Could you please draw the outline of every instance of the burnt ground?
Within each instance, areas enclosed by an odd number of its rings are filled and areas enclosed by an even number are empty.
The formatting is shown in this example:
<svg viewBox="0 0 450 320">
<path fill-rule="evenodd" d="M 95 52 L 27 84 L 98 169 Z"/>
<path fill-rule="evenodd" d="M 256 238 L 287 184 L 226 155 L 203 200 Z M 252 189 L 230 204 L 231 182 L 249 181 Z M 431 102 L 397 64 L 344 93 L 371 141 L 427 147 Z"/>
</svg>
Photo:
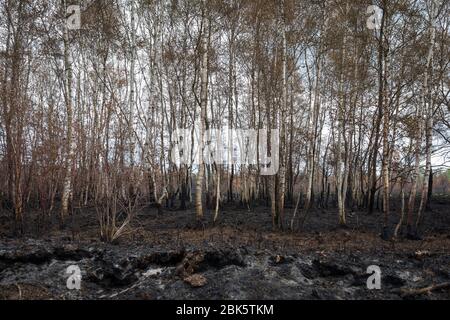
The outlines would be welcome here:
<svg viewBox="0 0 450 320">
<path fill-rule="evenodd" d="M 399 239 L 387 241 L 380 238 L 380 213 L 351 212 L 348 216 L 348 229 L 337 228 L 337 210 L 312 210 L 303 229 L 298 231 L 272 231 L 269 208 L 261 206 L 250 210 L 229 206 L 223 209 L 218 223 L 212 226 L 211 212 L 207 213 L 204 228 L 193 225 L 194 211 L 164 211 L 161 215 L 153 208 L 144 208 L 135 218 L 129 232 L 115 244 L 107 244 L 99 241 L 95 210 L 85 209 L 72 215 L 70 225 L 64 230 L 60 231 L 55 220 L 52 228 L 41 229 L 36 214 L 29 213 L 29 224 L 24 237 L 18 239 L 12 235 L 11 218 L 4 213 L 0 217 L 0 299 L 450 299 L 450 286 L 417 294 L 411 290 L 450 282 L 450 200 L 436 199 L 427 213 L 420 240 Z M 378 265 L 381 270 L 381 290 L 368 290 L 366 268 L 371 265 Z M 81 270 L 81 290 L 68 290 L 66 268 L 76 264 Z M 398 220 L 398 212 L 394 210 L 391 215 L 391 231 Z M 293 208 L 286 208 L 286 220 L 290 220 Z"/>
</svg>

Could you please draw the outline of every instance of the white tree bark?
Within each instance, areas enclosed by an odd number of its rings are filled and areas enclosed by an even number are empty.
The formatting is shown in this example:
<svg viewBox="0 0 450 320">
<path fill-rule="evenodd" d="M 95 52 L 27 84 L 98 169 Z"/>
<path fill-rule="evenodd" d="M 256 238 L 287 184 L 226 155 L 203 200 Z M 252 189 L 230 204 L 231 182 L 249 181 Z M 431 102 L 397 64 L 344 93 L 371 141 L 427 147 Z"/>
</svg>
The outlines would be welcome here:
<svg viewBox="0 0 450 320">
<path fill-rule="evenodd" d="M 66 138 L 66 157 L 64 178 L 63 187 L 61 214 L 61 220 L 63 223 L 67 215 L 68 211 L 69 200 L 72 194 L 72 169 L 75 150 L 73 135 L 73 120 L 72 97 L 72 62 L 70 56 L 69 31 L 66 23 L 64 23 L 64 68 L 65 72 L 64 85 L 64 94 L 66 106 L 67 123 Z M 64 13 L 66 9 L 66 1 L 63 0 Z"/>
<path fill-rule="evenodd" d="M 432 0 L 430 2 L 431 11 L 430 9 L 430 41 L 428 51 L 426 67 L 423 86 L 423 106 L 425 118 L 425 132 L 426 164 L 423 184 L 422 186 L 421 199 L 416 224 L 416 228 L 419 226 L 425 209 L 428 198 L 428 190 L 429 178 L 431 171 L 432 134 L 433 124 L 433 108 L 432 85 L 431 83 L 432 79 L 432 67 L 436 34 L 436 25 L 438 13 L 437 2 Z"/>
<path fill-rule="evenodd" d="M 196 216 L 199 221 L 203 218 L 202 191 L 205 169 L 203 159 L 203 150 L 204 146 L 203 141 L 203 134 L 205 130 L 208 88 L 208 48 L 209 18 L 206 13 L 203 18 L 202 40 L 201 38 L 202 43 L 201 48 L 202 52 L 201 73 L 201 91 L 200 112 L 199 137 L 198 160 L 199 168 L 196 183 L 195 205 L 196 211 Z M 203 6 L 208 5 L 204 1 Z"/>
</svg>

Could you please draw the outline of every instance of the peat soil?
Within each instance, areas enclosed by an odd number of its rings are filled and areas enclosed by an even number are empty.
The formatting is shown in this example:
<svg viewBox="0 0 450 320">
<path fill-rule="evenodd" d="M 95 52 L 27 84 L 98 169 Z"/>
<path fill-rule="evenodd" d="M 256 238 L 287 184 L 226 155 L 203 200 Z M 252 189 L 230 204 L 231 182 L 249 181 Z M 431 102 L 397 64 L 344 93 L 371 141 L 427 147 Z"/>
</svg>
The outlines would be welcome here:
<svg viewBox="0 0 450 320">
<path fill-rule="evenodd" d="M 0 299 L 231 299 L 450 299 L 450 264 L 450 200 L 435 200 L 426 215 L 421 233 L 421 239 L 411 240 L 401 237 L 395 240 L 382 240 L 380 236 L 381 213 L 350 212 L 348 216 L 348 228 L 337 228 L 337 210 L 312 210 L 303 228 L 294 232 L 272 230 L 270 212 L 268 207 L 242 208 L 228 206 L 221 211 L 219 220 L 214 226 L 211 212 L 207 213 L 203 227 L 193 224 L 195 211 L 163 211 L 160 215 L 154 208 L 144 208 L 135 218 L 129 232 L 116 243 L 109 244 L 99 241 L 95 210 L 75 211 L 66 229 L 61 231 L 54 220 L 52 228 L 42 229 L 37 214 L 29 213 L 27 229 L 24 236 L 19 239 L 12 234 L 11 217 L 0 213 Z M 381 290 L 368 290 L 367 285 L 367 268 L 372 265 L 380 266 L 381 274 Z M 72 265 L 79 266 L 81 273 L 81 290 L 69 290 L 67 268 Z M 394 229 L 399 217 L 398 210 L 390 215 L 390 231 Z M 442 288 L 419 293 L 414 290 L 443 284 Z M 287 207 L 285 225 L 289 225 L 293 210 Z"/>
</svg>

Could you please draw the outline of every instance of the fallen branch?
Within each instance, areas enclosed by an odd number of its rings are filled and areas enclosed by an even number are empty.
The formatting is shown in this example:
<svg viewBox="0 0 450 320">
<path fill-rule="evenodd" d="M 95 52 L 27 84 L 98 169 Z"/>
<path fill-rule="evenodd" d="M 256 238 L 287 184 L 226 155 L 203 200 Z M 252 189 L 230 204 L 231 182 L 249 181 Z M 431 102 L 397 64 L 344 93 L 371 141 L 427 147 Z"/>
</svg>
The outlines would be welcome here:
<svg viewBox="0 0 450 320">
<path fill-rule="evenodd" d="M 402 297 L 406 297 L 418 295 L 428 293 L 432 291 L 448 288 L 450 289 L 450 282 L 446 282 L 438 284 L 432 285 L 431 285 L 427 287 L 416 289 L 401 289 L 400 292 Z"/>
<path fill-rule="evenodd" d="M 151 276 L 153 276 L 161 273 L 162 271 L 162 269 L 160 269 L 156 271 L 158 272 L 148 272 L 144 273 L 141 279 L 136 282 L 131 286 L 113 294 L 109 295 L 109 298 L 114 298 L 131 290 L 142 284 L 145 280 Z M 108 297 L 108 295 L 105 294 L 105 295 L 100 296 L 100 299 L 103 299 Z"/>
<path fill-rule="evenodd" d="M 22 300 L 22 291 L 19 284 L 16 283 L 15 285 L 17 288 L 19 293 L 19 297 L 18 300 Z"/>
</svg>

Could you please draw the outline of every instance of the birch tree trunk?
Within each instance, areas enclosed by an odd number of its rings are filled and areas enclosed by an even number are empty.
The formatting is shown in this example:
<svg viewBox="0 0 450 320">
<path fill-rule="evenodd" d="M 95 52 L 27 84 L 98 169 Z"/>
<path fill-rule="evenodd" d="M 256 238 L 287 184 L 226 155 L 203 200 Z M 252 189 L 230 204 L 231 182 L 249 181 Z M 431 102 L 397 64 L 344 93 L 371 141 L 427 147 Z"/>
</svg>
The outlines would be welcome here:
<svg viewBox="0 0 450 320">
<path fill-rule="evenodd" d="M 344 172 L 342 172 L 342 139 L 345 143 L 345 132 L 344 117 L 346 112 L 344 86 L 344 68 L 346 53 L 346 34 L 344 33 L 342 42 L 340 71 L 339 80 L 339 97 L 336 116 L 337 118 L 337 125 L 338 129 L 337 132 L 338 136 L 337 140 L 336 169 L 337 196 L 338 202 L 338 209 L 339 225 L 345 226 L 346 224 L 345 199 L 346 191 L 344 187 L 346 188 L 346 184 L 347 168 L 347 163 L 344 163 Z M 346 155 L 349 150 L 345 150 Z M 343 146 L 347 149 L 347 146 Z"/>
<path fill-rule="evenodd" d="M 383 150 L 382 171 L 383 187 L 383 212 L 384 216 L 383 223 L 383 232 L 382 236 L 387 239 L 387 233 L 388 219 L 390 208 L 390 186 L 389 167 L 390 151 L 389 142 L 390 120 L 390 113 L 388 104 L 386 100 L 387 72 L 387 60 L 386 55 L 389 50 L 383 46 L 382 54 L 384 61 L 383 66 L 379 79 L 379 99 L 382 100 L 378 104 L 382 106 L 383 114 L 383 134 L 382 138 Z M 384 11 L 383 16 L 387 15 Z M 383 39 L 379 40 L 383 42 Z"/>
<path fill-rule="evenodd" d="M 134 128 L 133 124 L 134 120 L 135 98 L 135 71 L 136 49 L 136 38 L 135 15 L 135 6 L 134 1 L 130 1 L 131 28 L 130 41 L 130 81 L 129 104 L 129 112 L 128 127 L 130 161 L 131 166 L 134 166 Z"/>
<path fill-rule="evenodd" d="M 418 183 L 418 179 L 420 171 L 420 152 L 422 140 L 421 110 L 417 107 L 416 115 L 416 119 L 417 127 L 415 139 L 414 158 L 414 169 L 412 175 L 412 184 L 408 202 L 407 221 L 407 236 L 411 236 L 414 234 L 412 221 L 415 203 L 417 192 Z"/>
<path fill-rule="evenodd" d="M 428 190 L 431 171 L 432 134 L 433 124 L 433 112 L 432 81 L 433 59 L 435 42 L 436 32 L 436 25 L 438 12 L 437 3 L 433 0 L 429 2 L 431 6 L 430 19 L 430 42 L 428 50 L 427 60 L 423 88 L 423 106 L 425 118 L 425 141 L 426 163 L 424 178 L 421 193 L 421 200 L 415 227 L 418 228 L 421 221 L 427 204 L 428 196 Z"/>
<path fill-rule="evenodd" d="M 375 138 L 372 151 L 372 156 L 371 163 L 369 200 L 368 209 L 369 213 L 372 213 L 374 209 L 377 179 L 377 175 L 376 171 L 377 163 L 379 142 L 380 134 L 380 127 L 384 112 L 383 106 L 384 92 L 383 70 L 384 52 L 384 33 L 386 17 L 386 1 L 383 1 L 383 6 L 378 44 L 378 99 L 377 116 L 374 131 L 375 129 Z"/>
<path fill-rule="evenodd" d="M 64 20 L 64 68 L 65 72 L 64 85 L 65 88 L 64 95 L 66 106 L 67 125 L 66 136 L 66 157 L 65 168 L 61 209 L 61 223 L 63 224 L 68 212 L 69 200 L 72 195 L 72 168 L 75 149 L 73 135 L 73 120 L 72 97 L 72 64 L 70 56 L 69 31 L 67 25 Z M 64 13 L 66 10 L 66 1 L 63 0 Z"/>
<path fill-rule="evenodd" d="M 316 71 L 314 83 L 313 88 L 314 92 L 312 96 L 311 106 L 310 111 L 309 134 L 310 140 L 309 139 L 308 158 L 308 182 L 306 196 L 305 210 L 307 211 L 310 209 L 314 194 L 314 183 L 315 165 L 316 143 L 318 127 L 318 115 L 320 111 L 319 92 L 319 82 L 321 70 L 320 61 L 320 57 L 317 57 L 316 66 Z M 320 46 L 317 53 L 320 54 Z"/>
<path fill-rule="evenodd" d="M 285 116 L 287 109 L 287 50 L 285 6 L 285 2 L 281 0 L 282 14 L 281 20 L 282 22 L 282 98 L 281 115 L 279 119 L 281 127 L 279 149 L 279 162 L 280 166 L 279 171 L 279 186 L 277 190 L 278 195 L 277 198 L 277 207 L 278 227 L 282 229 L 283 227 L 285 195 L 285 177 L 286 173 L 285 154 L 286 135 L 285 120 Z"/>
<path fill-rule="evenodd" d="M 399 221 L 395 229 L 394 234 L 394 238 L 397 238 L 402 226 L 404 220 L 405 212 L 405 203 L 404 180 L 402 176 L 401 179 L 400 184 L 401 192 L 400 190 L 401 204 L 401 212 Z"/>
<path fill-rule="evenodd" d="M 196 216 L 197 220 L 203 219 L 202 190 L 205 171 L 203 156 L 203 151 L 204 145 L 203 140 L 203 136 L 205 129 L 206 115 L 208 88 L 208 48 L 209 18 L 206 11 L 206 2 L 203 2 L 204 11 L 202 19 L 202 25 L 203 25 L 201 37 L 201 51 L 202 55 L 201 64 L 201 87 L 200 116 L 199 131 L 198 166 L 199 164 L 198 175 L 196 181 L 195 205 L 196 211 Z"/>
</svg>

